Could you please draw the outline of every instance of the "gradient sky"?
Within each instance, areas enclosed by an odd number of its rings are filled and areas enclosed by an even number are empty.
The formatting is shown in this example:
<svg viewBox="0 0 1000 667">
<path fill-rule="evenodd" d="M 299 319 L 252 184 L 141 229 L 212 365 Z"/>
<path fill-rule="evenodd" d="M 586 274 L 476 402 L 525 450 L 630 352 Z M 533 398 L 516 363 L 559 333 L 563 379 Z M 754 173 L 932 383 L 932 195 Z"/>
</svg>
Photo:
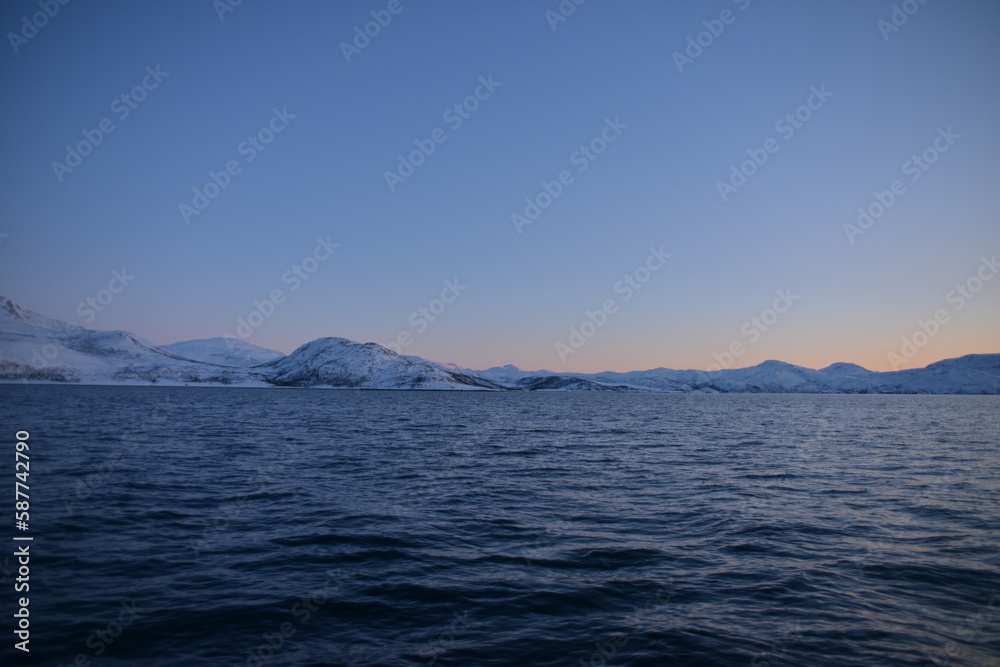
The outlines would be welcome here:
<svg viewBox="0 0 1000 667">
<path fill-rule="evenodd" d="M 949 320 L 901 368 L 970 353 L 1000 351 L 1000 279 L 989 281 L 959 311 L 948 293 L 977 274 L 983 257 L 1000 253 L 1000 87 L 1000 5 L 991 0 L 930 0 L 885 39 L 877 23 L 893 14 L 891 2 L 749 1 L 673 2 L 589 0 L 553 30 L 545 13 L 559 2 L 401 0 L 402 11 L 348 63 L 340 46 L 390 2 L 242 2 L 220 20 L 211 0 L 69 2 L 15 52 L 7 35 L 0 60 L 4 97 L 0 130 L 0 293 L 33 310 L 97 329 L 128 329 L 159 344 L 236 333 L 236 323 L 277 288 L 287 297 L 247 340 L 286 352 L 321 335 L 388 344 L 404 331 L 413 337 L 404 352 L 477 369 L 510 362 L 526 369 L 581 371 L 708 367 L 736 341 L 745 344 L 735 368 L 774 358 L 812 367 L 848 360 L 881 371 L 923 321 L 945 308 Z M 574 180 L 537 220 L 518 235 L 510 216 L 567 168 Z M 448 139 L 393 193 L 383 174 L 439 127 Z M 716 184 L 772 136 L 781 148 L 724 203 Z M 187 225 L 177 208 L 233 159 L 243 170 Z M 898 178 L 907 191 L 852 245 L 843 228 Z M 578 352 L 561 361 L 555 347 L 608 298 L 619 307 Z M 107 117 L 116 128 L 60 183 L 52 166 Z M 672 57 L 727 8 L 736 19 L 681 73 Z M 627 303 L 614 286 L 660 246 L 673 255 Z M 961 137 L 914 183 L 902 169 L 947 127 Z M 281 277 L 327 237 L 341 246 L 295 291 Z M 599 135 L 609 117 L 629 127 L 581 174 L 572 154 Z M 170 74 L 123 120 L 111 109 L 114 100 L 142 82 L 148 66 Z M 250 163 L 238 145 L 268 124 L 274 107 L 296 116 Z M 806 102 L 814 85 L 834 93 L 788 140 L 774 123 Z M 454 131 L 442 116 L 490 76 L 501 85 Z M 77 311 L 123 268 L 136 278 L 89 323 Z M 799 299 L 755 340 L 740 331 L 787 287 Z M 424 332 L 410 318 L 455 279 L 467 287 Z M 39 12 L 37 1 L 15 0 L 0 7 L 3 33 L 22 31 L 22 17 Z"/>
</svg>

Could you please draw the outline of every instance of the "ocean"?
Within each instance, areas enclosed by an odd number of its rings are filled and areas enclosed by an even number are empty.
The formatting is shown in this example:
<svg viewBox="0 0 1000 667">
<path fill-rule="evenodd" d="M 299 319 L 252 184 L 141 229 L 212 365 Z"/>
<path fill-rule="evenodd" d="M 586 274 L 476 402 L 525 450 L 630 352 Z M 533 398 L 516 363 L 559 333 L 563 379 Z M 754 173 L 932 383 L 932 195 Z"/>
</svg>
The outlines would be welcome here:
<svg viewBox="0 0 1000 667">
<path fill-rule="evenodd" d="M 816 665 L 1000 665 L 1000 396 L 690 394 L 462 392 L 7 385 L 0 388 L 9 485 L 14 486 L 16 433 L 26 431 L 30 457 L 30 526 L 19 532 L 10 516 L 8 546 L 0 563 L 4 610 L 30 596 L 30 654 L 14 650 L 16 620 L 8 611 L 2 653 L 24 664 L 66 665 L 307 666 L 332 665 Z M 18 546 L 30 544 L 30 591 L 15 593 Z"/>
</svg>

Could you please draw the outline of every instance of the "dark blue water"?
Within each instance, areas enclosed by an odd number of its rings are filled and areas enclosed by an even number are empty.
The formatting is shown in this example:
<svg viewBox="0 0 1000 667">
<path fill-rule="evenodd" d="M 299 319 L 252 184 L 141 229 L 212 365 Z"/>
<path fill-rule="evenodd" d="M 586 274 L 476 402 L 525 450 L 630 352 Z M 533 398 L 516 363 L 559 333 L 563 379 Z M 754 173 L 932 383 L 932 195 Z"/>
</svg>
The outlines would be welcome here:
<svg viewBox="0 0 1000 667">
<path fill-rule="evenodd" d="M 15 431 L 31 432 L 31 656 L 15 655 L 12 636 L 14 600 L 10 555 L 2 562 L 5 664 L 153 665 L 1000 665 L 1000 397 L 701 395 L 324 391 L 317 390 L 7 386 L 0 388 L 0 416 L 12 480 Z"/>
</svg>

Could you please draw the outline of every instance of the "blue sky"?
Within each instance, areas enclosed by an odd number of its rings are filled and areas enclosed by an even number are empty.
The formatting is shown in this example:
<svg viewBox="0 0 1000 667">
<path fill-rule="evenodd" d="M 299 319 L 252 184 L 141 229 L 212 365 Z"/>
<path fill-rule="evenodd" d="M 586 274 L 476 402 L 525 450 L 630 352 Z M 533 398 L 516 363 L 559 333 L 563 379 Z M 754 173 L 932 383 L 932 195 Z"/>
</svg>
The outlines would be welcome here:
<svg viewBox="0 0 1000 667">
<path fill-rule="evenodd" d="M 327 334 L 386 344 L 402 339 L 402 352 L 476 368 L 500 364 L 581 371 L 748 366 L 772 357 L 815 367 L 846 360 L 880 370 L 911 367 L 971 352 L 1000 352 L 1000 283 L 987 261 L 999 252 L 1000 7 L 994 2 L 929 0 L 888 31 L 894 8 L 889 2 L 585 2 L 552 28 L 559 2 L 244 2 L 221 15 L 212 1 L 68 3 L 34 32 L 24 28 L 40 4 L 18 0 L 0 8 L 6 51 L 0 59 L 4 88 L 0 230 L 0 292 L 34 311 L 101 329 L 127 329 L 159 343 L 232 334 L 261 305 L 246 340 L 286 352 Z M 511 220 L 563 172 L 572 179 L 530 225 Z M 196 216 L 179 210 L 231 163 L 235 173 Z M 845 230 L 895 182 L 905 189 L 867 229 Z M 405 180 L 390 189 L 385 178 L 418 144 L 435 148 Z M 717 184 L 762 150 L 768 158 L 724 201 Z M 374 16 L 392 19 L 347 60 L 343 48 Z M 102 138 L 71 172 L 54 165 L 87 136 Z M 702 34 L 703 49 L 679 71 L 675 56 Z M 671 256 L 646 277 L 641 268 L 660 246 Z M 135 278 L 114 295 L 102 292 L 122 269 Z M 613 125 L 600 155 L 578 152 Z M 793 300 L 774 312 L 777 290 L 790 290 Z M 109 301 L 85 320 L 87 298 Z M 927 151 L 937 161 L 922 168 L 909 161 Z M 648 277 L 631 295 L 620 280 Z M 777 121 L 799 112 L 793 134 Z M 263 303 L 276 289 L 284 298 L 272 309 Z M 470 107 L 458 128 L 453 104 Z M 318 237 L 339 247 L 317 252 Z"/>
</svg>

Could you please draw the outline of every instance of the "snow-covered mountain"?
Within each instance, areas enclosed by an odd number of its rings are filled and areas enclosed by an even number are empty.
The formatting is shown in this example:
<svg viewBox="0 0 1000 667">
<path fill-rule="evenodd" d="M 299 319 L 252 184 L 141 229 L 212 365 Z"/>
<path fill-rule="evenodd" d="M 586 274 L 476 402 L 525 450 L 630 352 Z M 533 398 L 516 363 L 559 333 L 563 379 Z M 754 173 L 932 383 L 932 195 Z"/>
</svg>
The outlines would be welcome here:
<svg viewBox="0 0 1000 667">
<path fill-rule="evenodd" d="M 504 387 L 487 379 L 449 370 L 438 365 L 415 358 L 402 356 L 375 343 L 358 343 L 342 338 L 320 338 L 302 346 L 286 357 L 264 364 L 255 370 L 268 373 L 270 382 L 275 385 L 304 387 L 315 386 L 391 389 L 504 389 Z"/>
<path fill-rule="evenodd" d="M 862 376 L 871 374 L 875 372 L 856 364 L 839 362 L 830 365 L 825 368 L 820 370 L 820 372 L 835 375 Z"/>
<path fill-rule="evenodd" d="M 493 379 L 504 378 L 507 384 L 529 389 L 550 389 L 552 377 L 585 379 L 603 386 L 598 389 L 628 391 L 727 393 L 928 393 L 951 394 L 1000 394 L 1000 354 L 978 354 L 934 363 L 925 368 L 890 372 L 875 372 L 854 364 L 840 363 L 818 370 L 772 360 L 747 368 L 712 371 L 658 369 L 622 373 L 606 372 L 591 374 L 554 374 L 547 370 L 533 373 L 507 366 L 479 372 Z"/>
<path fill-rule="evenodd" d="M 418 356 L 412 355 L 403 355 L 404 358 L 423 363 L 429 363 L 447 370 L 462 372 L 467 372 L 470 370 L 453 363 L 439 362 L 428 360 Z"/>
<path fill-rule="evenodd" d="M 172 384 L 197 383 L 226 384 L 263 384 L 263 377 L 243 370 L 199 362 L 168 352 L 133 334 L 123 331 L 94 331 L 42 316 L 22 308 L 9 299 L 0 297 L 0 381 L 77 382 L 87 384 L 144 384 L 161 382 Z"/>
<path fill-rule="evenodd" d="M 191 341 L 160 347 L 126 331 L 95 331 L 33 313 L 0 296 L 0 382 L 73 382 L 87 384 L 197 384 L 385 389 L 437 389 L 551 391 L 690 392 L 1000 394 L 1000 354 L 978 354 L 932 363 L 927 368 L 878 373 L 847 362 L 816 370 L 772 360 L 747 368 L 714 371 L 657 369 L 624 373 L 612 372 L 589 374 L 525 371 L 510 365 L 476 371 L 397 354 L 375 343 L 358 343 L 342 338 L 320 338 L 302 346 L 287 356 L 237 340 L 215 339 Z M 272 358 L 248 368 L 264 355 Z"/>
<path fill-rule="evenodd" d="M 246 368 L 258 365 L 284 357 L 284 353 L 254 345 L 239 338 L 223 337 L 191 340 L 160 346 L 161 349 L 192 360 L 219 365 Z"/>
</svg>

